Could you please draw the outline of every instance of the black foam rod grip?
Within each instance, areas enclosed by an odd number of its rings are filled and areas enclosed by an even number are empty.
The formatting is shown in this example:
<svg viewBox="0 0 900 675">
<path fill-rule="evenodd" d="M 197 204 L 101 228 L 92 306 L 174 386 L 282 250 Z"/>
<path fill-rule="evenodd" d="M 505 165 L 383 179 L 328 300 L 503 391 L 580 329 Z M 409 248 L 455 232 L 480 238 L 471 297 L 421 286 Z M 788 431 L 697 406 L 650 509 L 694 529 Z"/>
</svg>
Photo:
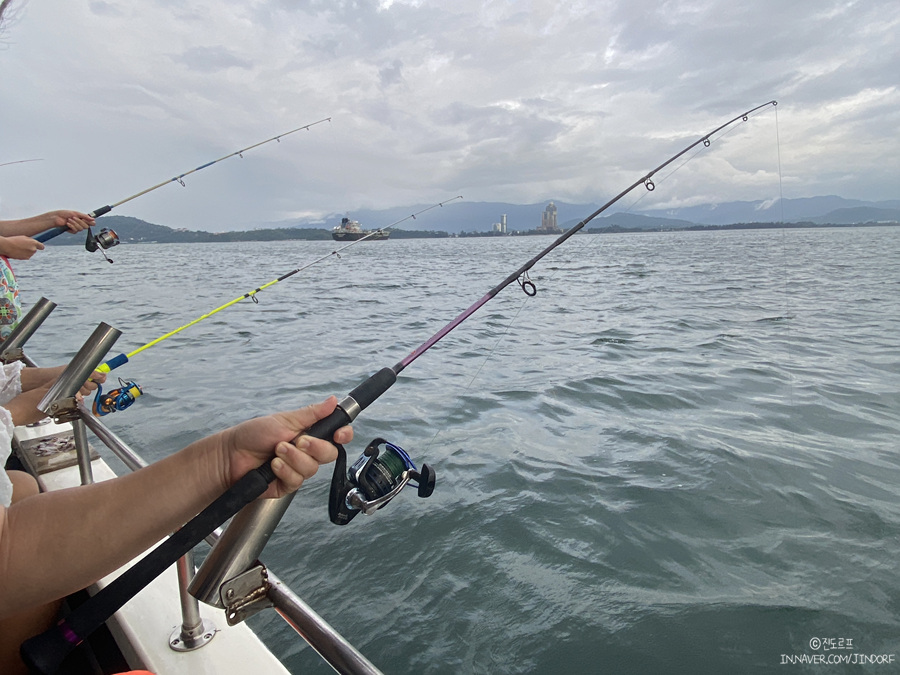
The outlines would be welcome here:
<svg viewBox="0 0 900 675">
<path fill-rule="evenodd" d="M 361 409 L 365 409 L 396 382 L 397 375 L 391 368 L 385 367 L 370 377 L 350 392 L 349 396 L 355 400 Z"/>
<path fill-rule="evenodd" d="M 385 367 L 370 377 L 350 392 L 349 396 L 358 404 L 360 410 L 365 409 L 390 387 L 396 380 L 396 374 L 390 367 Z M 340 428 L 350 423 L 355 419 L 357 411 L 352 415 L 339 406 L 327 417 L 315 423 L 303 434 L 333 442 L 333 434 Z"/>
<path fill-rule="evenodd" d="M 311 426 L 300 435 L 305 435 L 326 440 L 333 443 L 333 436 L 336 431 L 342 427 L 350 423 L 352 419 L 339 405 L 329 416 L 318 421 Z"/>
<path fill-rule="evenodd" d="M 195 546 L 212 531 L 266 491 L 268 484 L 276 477 L 271 469 L 271 462 L 267 463 L 249 472 L 199 514 L 133 566 L 76 609 L 56 626 L 24 642 L 19 652 L 33 674 L 48 675 L 57 673 L 70 652 L 130 599 Z"/>
</svg>

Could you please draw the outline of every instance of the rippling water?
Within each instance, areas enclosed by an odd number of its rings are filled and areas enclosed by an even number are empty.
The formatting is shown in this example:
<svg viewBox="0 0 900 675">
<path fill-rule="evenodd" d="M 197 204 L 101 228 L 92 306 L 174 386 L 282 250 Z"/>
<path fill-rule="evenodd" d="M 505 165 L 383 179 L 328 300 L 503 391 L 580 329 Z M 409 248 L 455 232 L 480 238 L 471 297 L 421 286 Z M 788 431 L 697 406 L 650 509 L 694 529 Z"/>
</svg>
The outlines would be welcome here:
<svg viewBox="0 0 900 675">
<path fill-rule="evenodd" d="M 879 228 L 577 236 L 531 271 L 540 292 L 530 300 L 513 284 L 404 372 L 396 385 L 356 420 L 357 452 L 374 436 L 385 436 L 438 469 L 438 488 L 428 501 L 404 493 L 383 510 L 338 529 L 327 521 L 328 468 L 304 487 L 262 557 L 277 574 L 386 673 L 712 673 L 781 670 L 821 672 L 821 666 L 785 665 L 786 656 L 894 655 L 894 665 L 868 666 L 874 672 L 896 672 L 900 646 L 900 503 L 900 228 Z M 106 418 L 110 427 L 149 458 L 158 458 L 209 432 L 254 415 L 305 404 L 333 393 L 341 397 L 376 369 L 394 364 L 548 243 L 545 237 L 400 241 L 361 244 L 264 291 L 134 357 L 118 374 L 139 381 L 147 394 L 130 410 Z M 29 344 L 30 356 L 47 365 L 72 356 L 101 320 L 124 331 L 114 350 L 127 352 L 333 249 L 331 242 L 272 243 L 120 246 L 112 251 L 114 266 L 75 248 L 55 248 L 16 268 L 27 304 L 44 295 L 60 305 Z M 271 612 L 250 621 L 293 672 L 332 672 Z"/>
</svg>

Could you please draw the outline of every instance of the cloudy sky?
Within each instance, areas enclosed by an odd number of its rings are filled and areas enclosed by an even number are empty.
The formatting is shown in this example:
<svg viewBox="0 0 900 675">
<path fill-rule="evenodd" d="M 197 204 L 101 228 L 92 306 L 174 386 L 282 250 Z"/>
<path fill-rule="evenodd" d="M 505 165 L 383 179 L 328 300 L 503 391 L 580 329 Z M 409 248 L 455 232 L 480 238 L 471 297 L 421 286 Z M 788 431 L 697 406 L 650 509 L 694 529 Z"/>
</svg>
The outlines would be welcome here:
<svg viewBox="0 0 900 675">
<path fill-rule="evenodd" d="M 640 0 L 434 0 L 15 0 L 0 37 L 0 164 L 29 159 L 42 160 L 0 166 L 0 219 L 25 216 L 53 208 L 95 209 L 241 148 L 323 118 L 332 120 L 188 176 L 186 188 L 173 183 L 117 208 L 115 212 L 174 227 L 219 231 L 286 219 L 437 202 L 461 194 L 466 200 L 534 203 L 549 200 L 602 203 L 687 144 L 730 118 L 772 99 L 778 100 L 667 178 L 642 208 L 832 194 L 867 200 L 900 199 L 900 57 L 900 4 L 894 0 L 674 0 L 665 3 Z"/>
</svg>

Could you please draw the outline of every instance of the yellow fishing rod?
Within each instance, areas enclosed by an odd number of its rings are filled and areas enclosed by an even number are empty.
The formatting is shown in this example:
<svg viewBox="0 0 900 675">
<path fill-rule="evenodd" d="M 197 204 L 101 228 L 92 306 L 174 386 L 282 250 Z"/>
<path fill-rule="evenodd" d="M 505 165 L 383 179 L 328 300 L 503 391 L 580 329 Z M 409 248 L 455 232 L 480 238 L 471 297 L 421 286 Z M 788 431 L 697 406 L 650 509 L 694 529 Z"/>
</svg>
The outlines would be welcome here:
<svg viewBox="0 0 900 675">
<path fill-rule="evenodd" d="M 169 332 L 126 354 L 120 354 L 98 366 L 97 370 L 106 373 L 128 362 L 130 358 L 147 349 L 180 332 L 249 297 L 255 302 L 259 302 L 255 296 L 262 291 L 332 256 L 337 256 L 346 249 L 369 238 L 382 233 L 386 229 L 400 224 L 421 214 L 458 199 L 463 199 L 460 195 L 428 207 L 395 222 L 381 229 L 375 230 L 356 240 L 342 247 L 325 254 L 301 267 L 297 268 L 230 301 L 178 328 Z M 126 384 L 134 384 L 123 382 L 123 386 L 127 389 Z"/>
</svg>

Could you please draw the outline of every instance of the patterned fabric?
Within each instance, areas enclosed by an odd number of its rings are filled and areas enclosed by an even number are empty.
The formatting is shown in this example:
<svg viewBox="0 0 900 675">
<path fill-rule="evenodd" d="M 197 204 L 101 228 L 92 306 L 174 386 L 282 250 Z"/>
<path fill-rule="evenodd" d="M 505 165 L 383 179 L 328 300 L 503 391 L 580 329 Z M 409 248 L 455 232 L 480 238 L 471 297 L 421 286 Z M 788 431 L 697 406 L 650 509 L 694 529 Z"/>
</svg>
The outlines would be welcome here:
<svg viewBox="0 0 900 675">
<path fill-rule="evenodd" d="M 20 373 L 24 366 L 20 361 L 0 366 L 0 405 L 4 404 L 21 393 L 21 380 Z M 5 464 L 11 452 L 14 429 L 13 421 L 10 413 L 5 407 L 0 407 L 0 466 Z M 5 471 L 0 471 L 0 506 L 8 507 L 11 503 L 12 493 L 12 485 Z"/>
<path fill-rule="evenodd" d="M 0 407 L 0 463 L 5 464 L 11 452 L 12 435 L 14 430 L 11 415 L 5 408 Z M 0 470 L 0 506 L 9 507 L 11 503 L 13 487 L 5 470 Z"/>
<path fill-rule="evenodd" d="M 6 339 L 19 322 L 22 314 L 22 308 L 19 296 L 17 281 L 8 260 L 5 256 L 0 256 L 0 339 Z"/>
</svg>

